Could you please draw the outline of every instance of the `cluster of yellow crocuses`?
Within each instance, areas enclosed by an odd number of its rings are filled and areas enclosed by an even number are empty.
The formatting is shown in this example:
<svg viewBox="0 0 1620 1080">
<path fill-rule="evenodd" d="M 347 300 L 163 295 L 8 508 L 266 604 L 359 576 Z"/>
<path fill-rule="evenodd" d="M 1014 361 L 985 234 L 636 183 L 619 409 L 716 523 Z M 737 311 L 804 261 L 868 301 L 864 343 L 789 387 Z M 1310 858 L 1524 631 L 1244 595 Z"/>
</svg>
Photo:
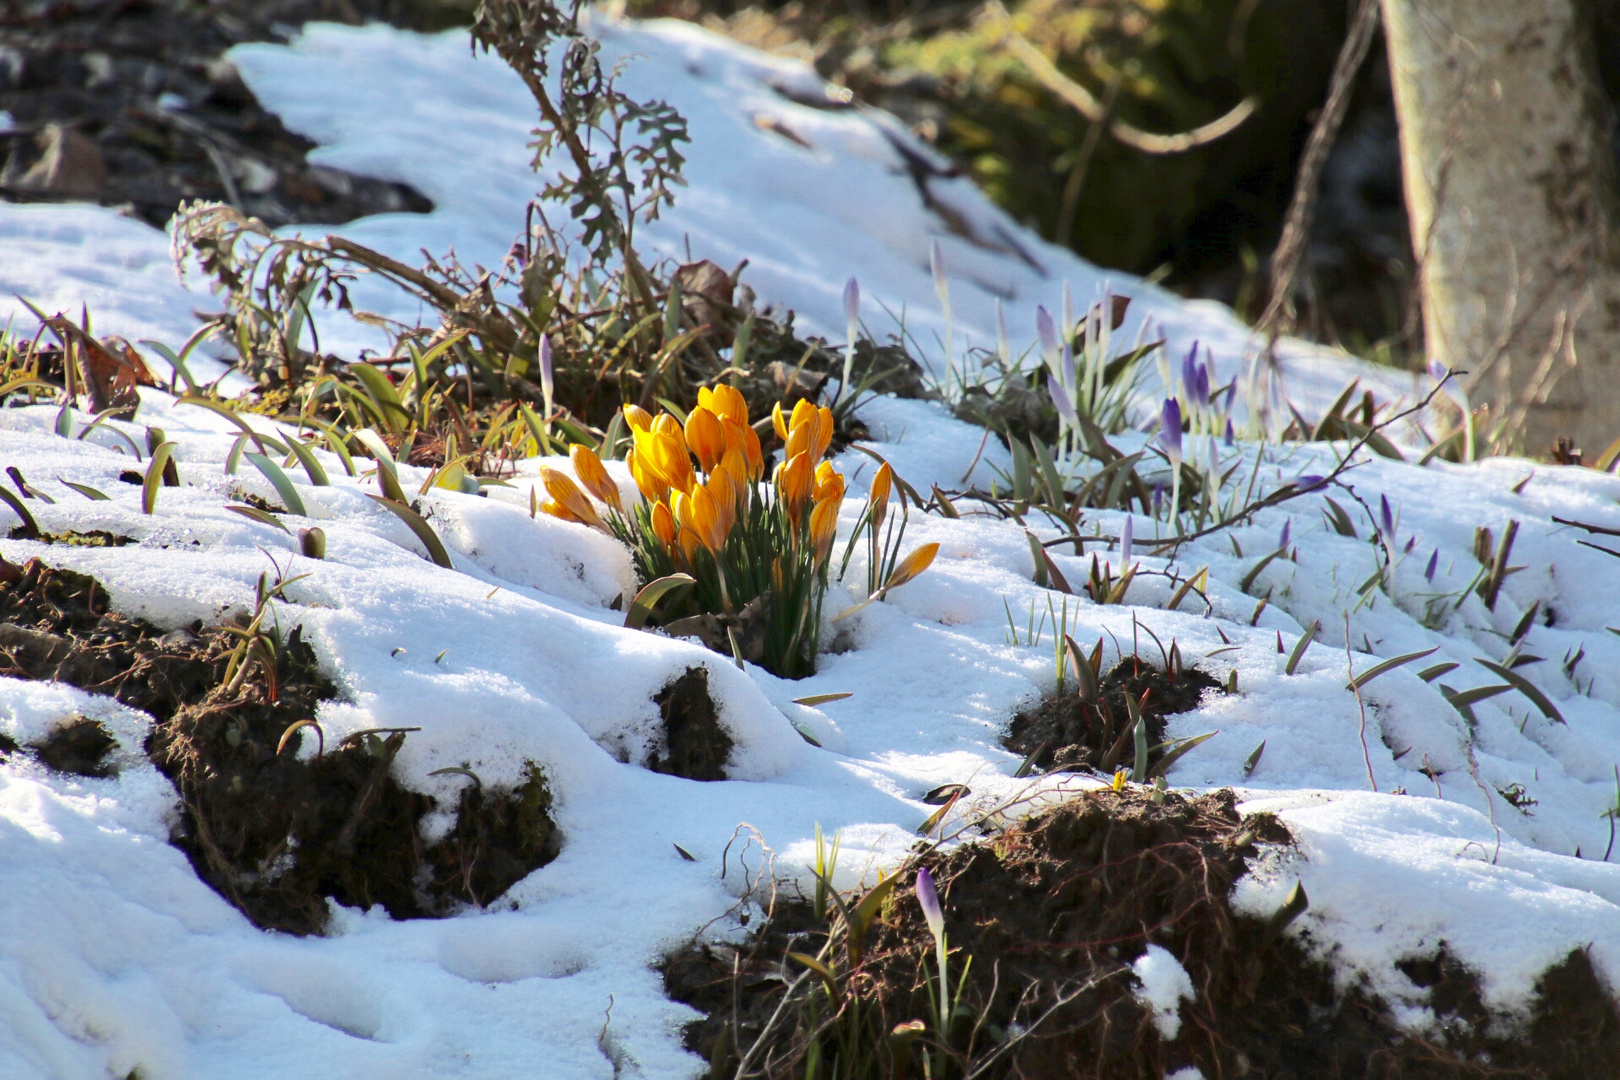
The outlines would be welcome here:
<svg viewBox="0 0 1620 1080">
<path fill-rule="evenodd" d="M 655 417 L 634 404 L 622 409 L 634 443 L 625 460 L 647 505 L 647 523 L 659 543 L 689 566 L 703 549 L 718 558 L 739 519 L 755 507 L 764 463 L 759 437 L 749 422 L 746 401 L 737 389 L 723 385 L 699 390 L 698 403 L 682 425 L 667 411 Z M 786 516 L 791 543 L 797 547 L 808 506 L 808 540 L 819 566 L 829 558 L 845 488 L 844 478 L 823 458 L 834 434 L 832 411 L 801 399 L 786 416 L 779 405 L 773 409 L 773 425 L 785 448 L 774 476 L 775 504 Z M 548 514 L 615 533 L 582 490 L 562 471 L 542 466 L 541 478 L 550 500 L 540 506 Z M 622 520 L 626 517 L 619 490 L 593 449 L 575 444 L 569 451 L 575 472 L 585 489 Z"/>
</svg>

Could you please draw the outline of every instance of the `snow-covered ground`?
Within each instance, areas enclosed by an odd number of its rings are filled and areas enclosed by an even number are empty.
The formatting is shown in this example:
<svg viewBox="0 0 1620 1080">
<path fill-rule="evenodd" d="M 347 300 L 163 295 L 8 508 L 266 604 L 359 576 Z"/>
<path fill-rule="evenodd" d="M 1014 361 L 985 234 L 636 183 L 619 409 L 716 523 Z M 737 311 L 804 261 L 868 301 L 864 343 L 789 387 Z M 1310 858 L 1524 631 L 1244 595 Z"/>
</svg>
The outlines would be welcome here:
<svg viewBox="0 0 1620 1080">
<path fill-rule="evenodd" d="M 304 573 L 280 616 L 303 627 L 344 698 L 318 715 L 330 741 L 364 727 L 415 726 L 397 762 L 406 785 L 449 798 L 463 779 L 428 774 L 452 764 L 499 784 L 536 761 L 554 789 L 564 850 L 489 911 L 401 923 L 376 912 L 339 911 L 330 935 L 306 940 L 254 930 L 166 843 L 177 799 L 140 751 L 148 719 L 107 700 L 57 686 L 0 679 L 0 729 L 23 743 L 70 714 L 100 718 L 121 743 L 118 779 L 76 780 L 14 755 L 0 768 L 0 1075 L 24 1077 L 543 1077 L 688 1076 L 703 1066 L 679 1047 L 688 1009 L 665 999 L 653 963 L 736 902 L 737 850 L 723 879 L 722 850 L 745 822 L 774 850 L 779 874 L 802 875 L 815 827 L 843 831 L 845 884 L 906 854 L 937 784 L 967 782 L 979 804 L 1026 789 L 998 736 L 1013 712 L 1055 685 L 1049 633 L 1039 646 L 1009 642 L 1008 620 L 1064 600 L 1033 584 L 1030 548 L 1015 522 L 913 515 L 907 543 L 941 543 L 931 570 L 850 621 L 849 637 L 812 678 L 790 684 L 683 642 L 626 629 L 609 603 L 632 582 L 625 554 L 586 528 L 528 515 L 528 482 L 479 498 L 436 490 L 424 500 L 456 567 L 435 567 L 409 533 L 328 457 L 332 486 L 298 488 L 329 539 L 325 560 L 303 560 L 289 535 L 223 510 L 234 488 L 276 499 L 257 472 L 224 473 L 233 428 L 146 390 L 139 419 L 175 439 L 182 487 L 163 490 L 152 516 L 118 474 L 132 463 L 105 432 L 66 442 L 46 406 L 0 413 L 0 458 L 57 501 L 29 503 L 46 531 L 103 529 L 140 542 L 103 550 L 0 540 L 8 561 L 34 557 L 95 575 L 120 610 L 169 626 L 245 610 L 262 571 Z M 1305 495 L 1178 553 L 1182 574 L 1209 566 L 1211 608 L 1170 612 L 1163 578 L 1139 577 L 1123 607 L 1066 601 L 1073 636 L 1104 643 L 1107 665 L 1142 624 L 1224 682 L 1235 668 L 1240 690 L 1173 719 L 1171 735 L 1220 732 L 1181 761 L 1169 778 L 1176 787 L 1240 786 L 1251 808 L 1278 811 L 1301 842 L 1240 884 L 1239 903 L 1265 914 L 1302 878 L 1312 905 L 1292 929 L 1419 1025 L 1424 998 L 1394 961 L 1440 948 L 1479 971 L 1489 1004 L 1522 1007 L 1540 970 L 1585 945 L 1610 987 L 1620 987 L 1620 866 L 1605 864 L 1620 752 L 1620 564 L 1553 516 L 1620 528 L 1620 478 L 1502 459 L 1468 467 L 1373 460 L 1345 476 L 1368 508 L 1388 497 L 1400 560 L 1387 592 L 1356 593 L 1376 567 L 1375 521 L 1347 498 L 1357 538 L 1329 527 L 1322 494 Z M 639 54 L 626 76 L 631 92 L 668 97 L 692 122 L 690 186 L 645 239 L 658 255 L 752 261 L 744 280 L 813 330 L 841 339 L 843 281 L 859 276 L 873 334 L 890 330 L 877 300 L 899 313 L 938 371 L 946 360 L 927 252 L 938 238 L 952 280 L 954 354 L 994 341 L 994 299 L 1029 340 L 1035 303 L 1090 302 L 1106 276 L 1019 228 L 960 180 L 933 180 L 932 197 L 967 225 L 962 237 L 925 207 L 894 146 L 921 152 L 892 118 L 801 103 L 828 97 L 807 69 L 753 53 L 680 23 L 601 28 L 611 50 Z M 343 233 L 409 260 L 420 248 L 493 264 L 506 251 L 536 184 L 524 145 L 532 106 L 515 76 L 468 51 L 466 38 L 314 26 L 293 47 L 245 46 L 234 57 L 263 103 L 322 145 L 316 160 L 416 185 L 437 203 L 434 214 L 359 220 Z M 0 205 L 0 294 L 22 293 L 46 309 L 89 306 L 98 331 L 179 343 L 210 298 L 175 281 L 162 234 L 98 208 Z M 875 445 L 916 488 L 988 481 L 1008 457 L 933 403 L 879 400 L 865 410 Z M 704 665 L 735 747 L 729 781 L 699 784 L 630 765 L 656 729 L 655 692 L 691 665 Z M 1252 345 L 1230 313 L 1113 276 L 1179 348 L 1201 339 L 1229 377 Z M 1544 659 L 1516 668 L 1552 700 L 1556 720 L 1516 691 L 1473 704 L 1473 729 L 1440 693 L 1501 681 L 1477 660 L 1502 661 L 1524 613 L 1540 602 L 1521 651 Z M 1520 522 L 1509 575 L 1493 612 L 1471 593 L 1475 527 L 1502 528 Z M 1286 350 L 1291 400 L 1320 408 L 1359 367 L 1299 346 Z M 1330 470 L 1329 447 L 1249 448 L 1263 485 Z M 1345 683 L 1382 659 L 1433 647 L 1439 651 L 1366 684 L 1363 711 Z M 1290 676 L 1276 647 L 1319 620 L 1322 634 Z M 347 350 L 376 342 L 330 319 L 322 343 Z M 838 462 L 858 496 L 871 476 L 870 461 L 853 451 Z M 1239 588 L 1288 525 L 1291 551 Z M 1088 511 L 1086 529 L 1117 536 L 1123 514 Z M 1052 549 L 1057 566 L 1076 583 L 1090 561 Z M 854 696 L 813 710 L 791 699 L 835 691 Z M 1415 672 L 1446 659 L 1460 666 L 1431 684 Z M 385 294 L 362 293 L 359 304 L 405 316 Z M 111 501 L 87 501 L 60 480 L 98 487 Z M 1387 396 L 1412 388 L 1387 374 L 1370 376 Z M 836 585 L 828 613 L 858 597 Z M 1155 526 L 1137 517 L 1138 552 Z"/>
</svg>

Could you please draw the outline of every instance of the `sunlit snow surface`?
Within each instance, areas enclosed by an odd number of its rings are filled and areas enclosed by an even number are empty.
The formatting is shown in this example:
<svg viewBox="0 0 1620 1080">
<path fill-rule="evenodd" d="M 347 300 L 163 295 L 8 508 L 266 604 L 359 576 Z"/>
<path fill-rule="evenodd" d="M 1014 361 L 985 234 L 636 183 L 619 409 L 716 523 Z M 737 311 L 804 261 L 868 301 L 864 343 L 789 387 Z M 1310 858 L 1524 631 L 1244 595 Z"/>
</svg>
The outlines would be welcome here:
<svg viewBox="0 0 1620 1080">
<path fill-rule="evenodd" d="M 934 568 L 849 622 L 848 650 L 823 656 L 817 676 L 791 685 L 683 642 L 625 630 L 609 605 L 631 582 L 625 554 L 586 529 L 528 515 L 528 481 L 483 499 L 438 491 L 423 500 L 456 565 L 445 571 L 328 456 L 333 486 L 299 490 L 330 539 L 326 561 L 301 560 L 289 535 L 224 511 L 234 488 L 276 498 L 256 472 L 223 473 L 231 435 L 213 416 L 146 392 L 140 418 L 177 440 L 182 481 L 145 517 L 112 435 L 64 442 L 47 407 L 1 413 L 0 458 L 58 501 L 30 504 L 45 530 L 105 529 L 140 541 L 115 550 L 0 542 L 13 563 L 35 555 L 97 576 L 119 609 L 168 626 L 243 610 L 271 559 L 299 574 L 281 618 L 301 624 L 345 698 L 320 712 L 328 740 L 365 727 L 418 725 L 397 761 L 408 785 L 449 797 L 464 780 L 430 771 L 465 764 L 493 785 L 536 760 L 551 778 L 565 840 L 562 856 L 515 887 L 497 911 L 406 923 L 340 910 L 331 936 L 305 941 L 255 931 L 166 843 L 176 796 L 141 756 L 144 716 L 67 688 L 0 680 L 0 729 L 25 742 L 72 712 L 100 718 L 120 741 L 120 779 L 74 781 L 13 755 L 0 777 L 0 1075 L 24 1077 L 424 1077 L 613 1077 L 615 1064 L 650 1077 L 692 1076 L 703 1064 L 679 1049 L 686 1009 L 665 999 L 652 963 L 730 907 L 761 851 L 721 853 L 743 822 L 771 845 L 779 875 L 802 878 L 814 827 L 844 831 L 843 884 L 903 856 L 931 808 L 919 796 L 942 782 L 967 782 L 981 807 L 1027 788 L 997 737 L 1011 714 L 1054 684 L 1051 648 L 1008 644 L 1007 618 L 1062 600 L 1034 586 L 1023 530 L 988 518 L 913 517 L 907 543 L 940 542 Z M 1182 573 L 1210 566 L 1212 611 L 1167 612 L 1164 579 L 1139 577 L 1126 608 L 1068 607 L 1072 634 L 1115 659 L 1144 625 L 1223 681 L 1235 667 L 1240 690 L 1172 720 L 1171 735 L 1221 732 L 1182 760 L 1170 778 L 1177 787 L 1245 786 L 1251 808 L 1280 812 L 1302 843 L 1299 854 L 1273 853 L 1239 887 L 1239 904 L 1269 914 L 1302 878 L 1312 905 L 1292 929 L 1419 1024 L 1423 999 L 1393 961 L 1440 947 L 1481 972 L 1489 1002 L 1522 1006 L 1540 970 L 1579 945 L 1620 986 L 1620 867 L 1603 865 L 1620 750 L 1619 564 L 1552 516 L 1620 528 L 1620 479 L 1499 459 L 1472 468 L 1370 461 L 1348 476 L 1367 507 L 1386 494 L 1398 517 L 1394 547 L 1416 537 L 1389 590 L 1357 608 L 1357 588 L 1375 569 L 1368 516 L 1345 498 L 1360 539 L 1337 535 L 1313 494 L 1180 552 Z M 940 237 L 952 278 L 956 341 L 993 342 L 992 295 L 1002 293 L 1016 338 L 1031 337 L 1033 304 L 1058 305 L 1063 278 L 1086 304 L 1103 276 L 1019 229 L 958 180 L 935 188 L 986 239 L 1026 254 L 997 253 L 946 234 L 897 165 L 892 119 L 795 104 L 825 92 L 808 72 L 678 24 L 604 30 L 611 50 L 641 54 L 626 76 L 632 92 L 668 96 L 692 121 L 691 185 L 645 238 L 660 254 L 741 260 L 762 300 L 797 308 L 804 326 L 841 339 L 840 292 L 847 275 L 898 312 L 943 368 L 927 246 Z M 506 251 L 535 185 L 524 144 L 532 108 L 519 82 L 496 63 L 471 57 L 465 38 L 314 26 L 295 47 L 248 46 L 235 55 L 264 103 L 323 145 L 317 160 L 415 184 L 438 204 L 435 214 L 360 220 L 343 232 L 408 260 L 421 248 L 492 264 Z M 175 283 L 161 234 L 96 208 L 0 205 L 0 295 L 22 292 L 46 308 L 90 306 L 98 329 L 178 343 L 210 300 Z M 704 664 L 736 746 L 731 781 L 705 785 L 630 766 L 657 724 L 650 695 L 691 665 Z M 1007 457 L 931 403 L 876 401 L 865 412 L 878 448 L 916 488 L 987 482 Z M 1475 733 L 1416 669 L 1448 658 L 1457 690 L 1498 681 L 1475 658 L 1502 659 L 1521 616 L 1540 600 L 1523 668 L 1568 721 L 1555 723 L 1516 693 L 1475 704 Z M 1243 329 L 1223 311 L 1118 280 L 1181 346 L 1201 338 L 1230 374 L 1246 347 Z M 1474 527 L 1521 522 L 1510 575 L 1493 613 L 1474 596 L 1426 629 L 1425 596 L 1462 590 L 1474 574 Z M 1351 370 L 1339 361 L 1296 361 L 1288 388 L 1302 408 L 1336 394 Z M 1434 646 L 1438 653 L 1367 684 L 1365 736 L 1346 668 Z M 1326 448 L 1273 449 L 1258 483 L 1329 470 Z M 1322 635 L 1290 677 L 1276 648 L 1316 620 Z M 1296 553 L 1238 587 L 1288 521 Z M 852 452 L 844 529 L 852 528 L 871 462 Z M 838 690 L 854 697 L 811 710 L 791 699 Z M 1114 536 L 1124 515 L 1087 512 L 1087 526 Z M 1537 803 L 1521 813 L 1497 793 L 1517 783 Z M 1054 547 L 1067 579 L 1081 581 L 1088 563 Z M 95 486 L 113 500 L 89 503 L 57 478 Z M 349 349 L 369 342 L 333 321 L 330 340 Z M 760 115 L 797 133 L 808 149 L 760 125 Z M 891 329 L 874 300 L 865 316 L 875 334 Z M 1262 739 L 1267 748 L 1249 779 L 1243 764 Z M 835 586 L 829 613 L 857 599 Z M 1155 526 L 1134 521 L 1139 554 Z"/>
</svg>

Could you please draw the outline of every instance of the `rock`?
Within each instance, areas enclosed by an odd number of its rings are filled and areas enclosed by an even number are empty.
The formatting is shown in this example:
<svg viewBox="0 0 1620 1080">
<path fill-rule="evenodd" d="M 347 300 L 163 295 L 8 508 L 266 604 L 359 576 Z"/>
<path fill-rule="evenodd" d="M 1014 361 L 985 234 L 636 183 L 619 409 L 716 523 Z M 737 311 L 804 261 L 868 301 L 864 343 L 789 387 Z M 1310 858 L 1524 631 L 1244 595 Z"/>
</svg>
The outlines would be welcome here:
<svg viewBox="0 0 1620 1080">
<path fill-rule="evenodd" d="M 58 123 L 49 123 L 36 138 L 43 154 L 13 185 L 22 191 L 63 198 L 96 199 L 107 183 L 107 170 L 99 146 L 95 140 L 72 128 Z"/>
</svg>

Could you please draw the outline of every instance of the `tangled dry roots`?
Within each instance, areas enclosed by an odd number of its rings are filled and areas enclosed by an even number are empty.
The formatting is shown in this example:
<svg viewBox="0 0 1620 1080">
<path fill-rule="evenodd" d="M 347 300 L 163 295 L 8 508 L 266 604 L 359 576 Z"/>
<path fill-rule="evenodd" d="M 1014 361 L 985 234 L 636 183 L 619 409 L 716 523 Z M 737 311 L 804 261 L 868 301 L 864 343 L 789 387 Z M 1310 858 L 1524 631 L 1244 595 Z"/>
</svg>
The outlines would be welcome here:
<svg viewBox="0 0 1620 1080">
<path fill-rule="evenodd" d="M 262 668 L 231 689 L 224 675 L 237 640 L 221 628 L 164 631 L 110 611 L 106 591 L 91 577 L 30 562 L 0 571 L 0 675 L 68 683 L 145 711 L 155 719 L 145 747 L 151 762 L 174 783 L 183 808 L 172 842 L 187 854 L 199 875 L 260 927 L 306 934 L 321 931 L 329 919 L 328 897 L 348 906 L 382 905 L 396 918 L 443 915 L 466 903 L 485 904 L 556 855 L 561 846 L 544 777 L 536 769 L 514 790 L 494 790 L 472 781 L 461 792 L 454 828 L 430 846 L 422 841 L 418 824 L 436 800 L 400 786 L 390 768 L 406 734 L 394 732 L 347 742 L 305 761 L 296 751 L 313 729 L 302 728 L 277 752 L 288 726 L 313 717 L 318 702 L 337 694 L 296 629 L 280 649 L 274 688 Z M 69 759 L 57 740 L 35 754 L 54 768 L 85 756 L 81 749 Z M 74 747 L 92 740 L 75 723 Z M 95 776 L 95 762 L 71 770 Z"/>
<path fill-rule="evenodd" d="M 1512 1030 L 1480 1006 L 1477 980 L 1454 963 L 1436 962 L 1434 1007 L 1446 1024 L 1446 1038 L 1420 1038 L 1394 1028 L 1380 1004 L 1358 990 L 1336 994 L 1330 971 L 1270 923 L 1234 913 L 1227 897 L 1258 845 L 1290 843 L 1286 828 L 1266 814 L 1240 818 L 1230 789 L 1188 798 L 1170 794 L 1158 805 L 1139 790 L 1086 793 L 981 842 L 925 856 L 941 892 L 956 973 L 973 958 L 949 1052 L 930 1046 L 934 1076 L 1156 1080 L 1192 1065 L 1210 1080 L 1251 1077 L 1281 1080 L 1498 1077 L 1578 1078 L 1620 1075 L 1620 1014 L 1579 950 L 1543 978 L 1528 1032 Z M 665 975 L 671 994 L 709 1014 L 688 1028 L 688 1046 L 712 1061 L 711 1077 L 731 1077 L 751 1047 L 750 1076 L 802 1076 L 812 1033 L 803 1009 L 789 1008 L 771 1024 L 786 987 L 804 969 L 783 959 L 787 950 L 815 954 L 827 937 L 802 904 L 780 906 L 769 924 L 742 951 L 696 945 L 669 959 Z M 839 1077 L 921 1077 L 921 1050 L 932 1037 L 897 1041 L 894 1026 L 934 1016 L 928 992 L 934 946 L 907 880 L 869 934 L 866 957 L 845 984 L 839 1016 L 862 1024 L 863 1062 Z M 1137 997 L 1130 965 L 1151 943 L 1170 951 L 1190 975 L 1197 997 L 1181 1004 L 1179 1033 L 1167 1041 Z M 824 1062 L 837 1046 L 824 1008 L 818 1017 Z"/>
</svg>

